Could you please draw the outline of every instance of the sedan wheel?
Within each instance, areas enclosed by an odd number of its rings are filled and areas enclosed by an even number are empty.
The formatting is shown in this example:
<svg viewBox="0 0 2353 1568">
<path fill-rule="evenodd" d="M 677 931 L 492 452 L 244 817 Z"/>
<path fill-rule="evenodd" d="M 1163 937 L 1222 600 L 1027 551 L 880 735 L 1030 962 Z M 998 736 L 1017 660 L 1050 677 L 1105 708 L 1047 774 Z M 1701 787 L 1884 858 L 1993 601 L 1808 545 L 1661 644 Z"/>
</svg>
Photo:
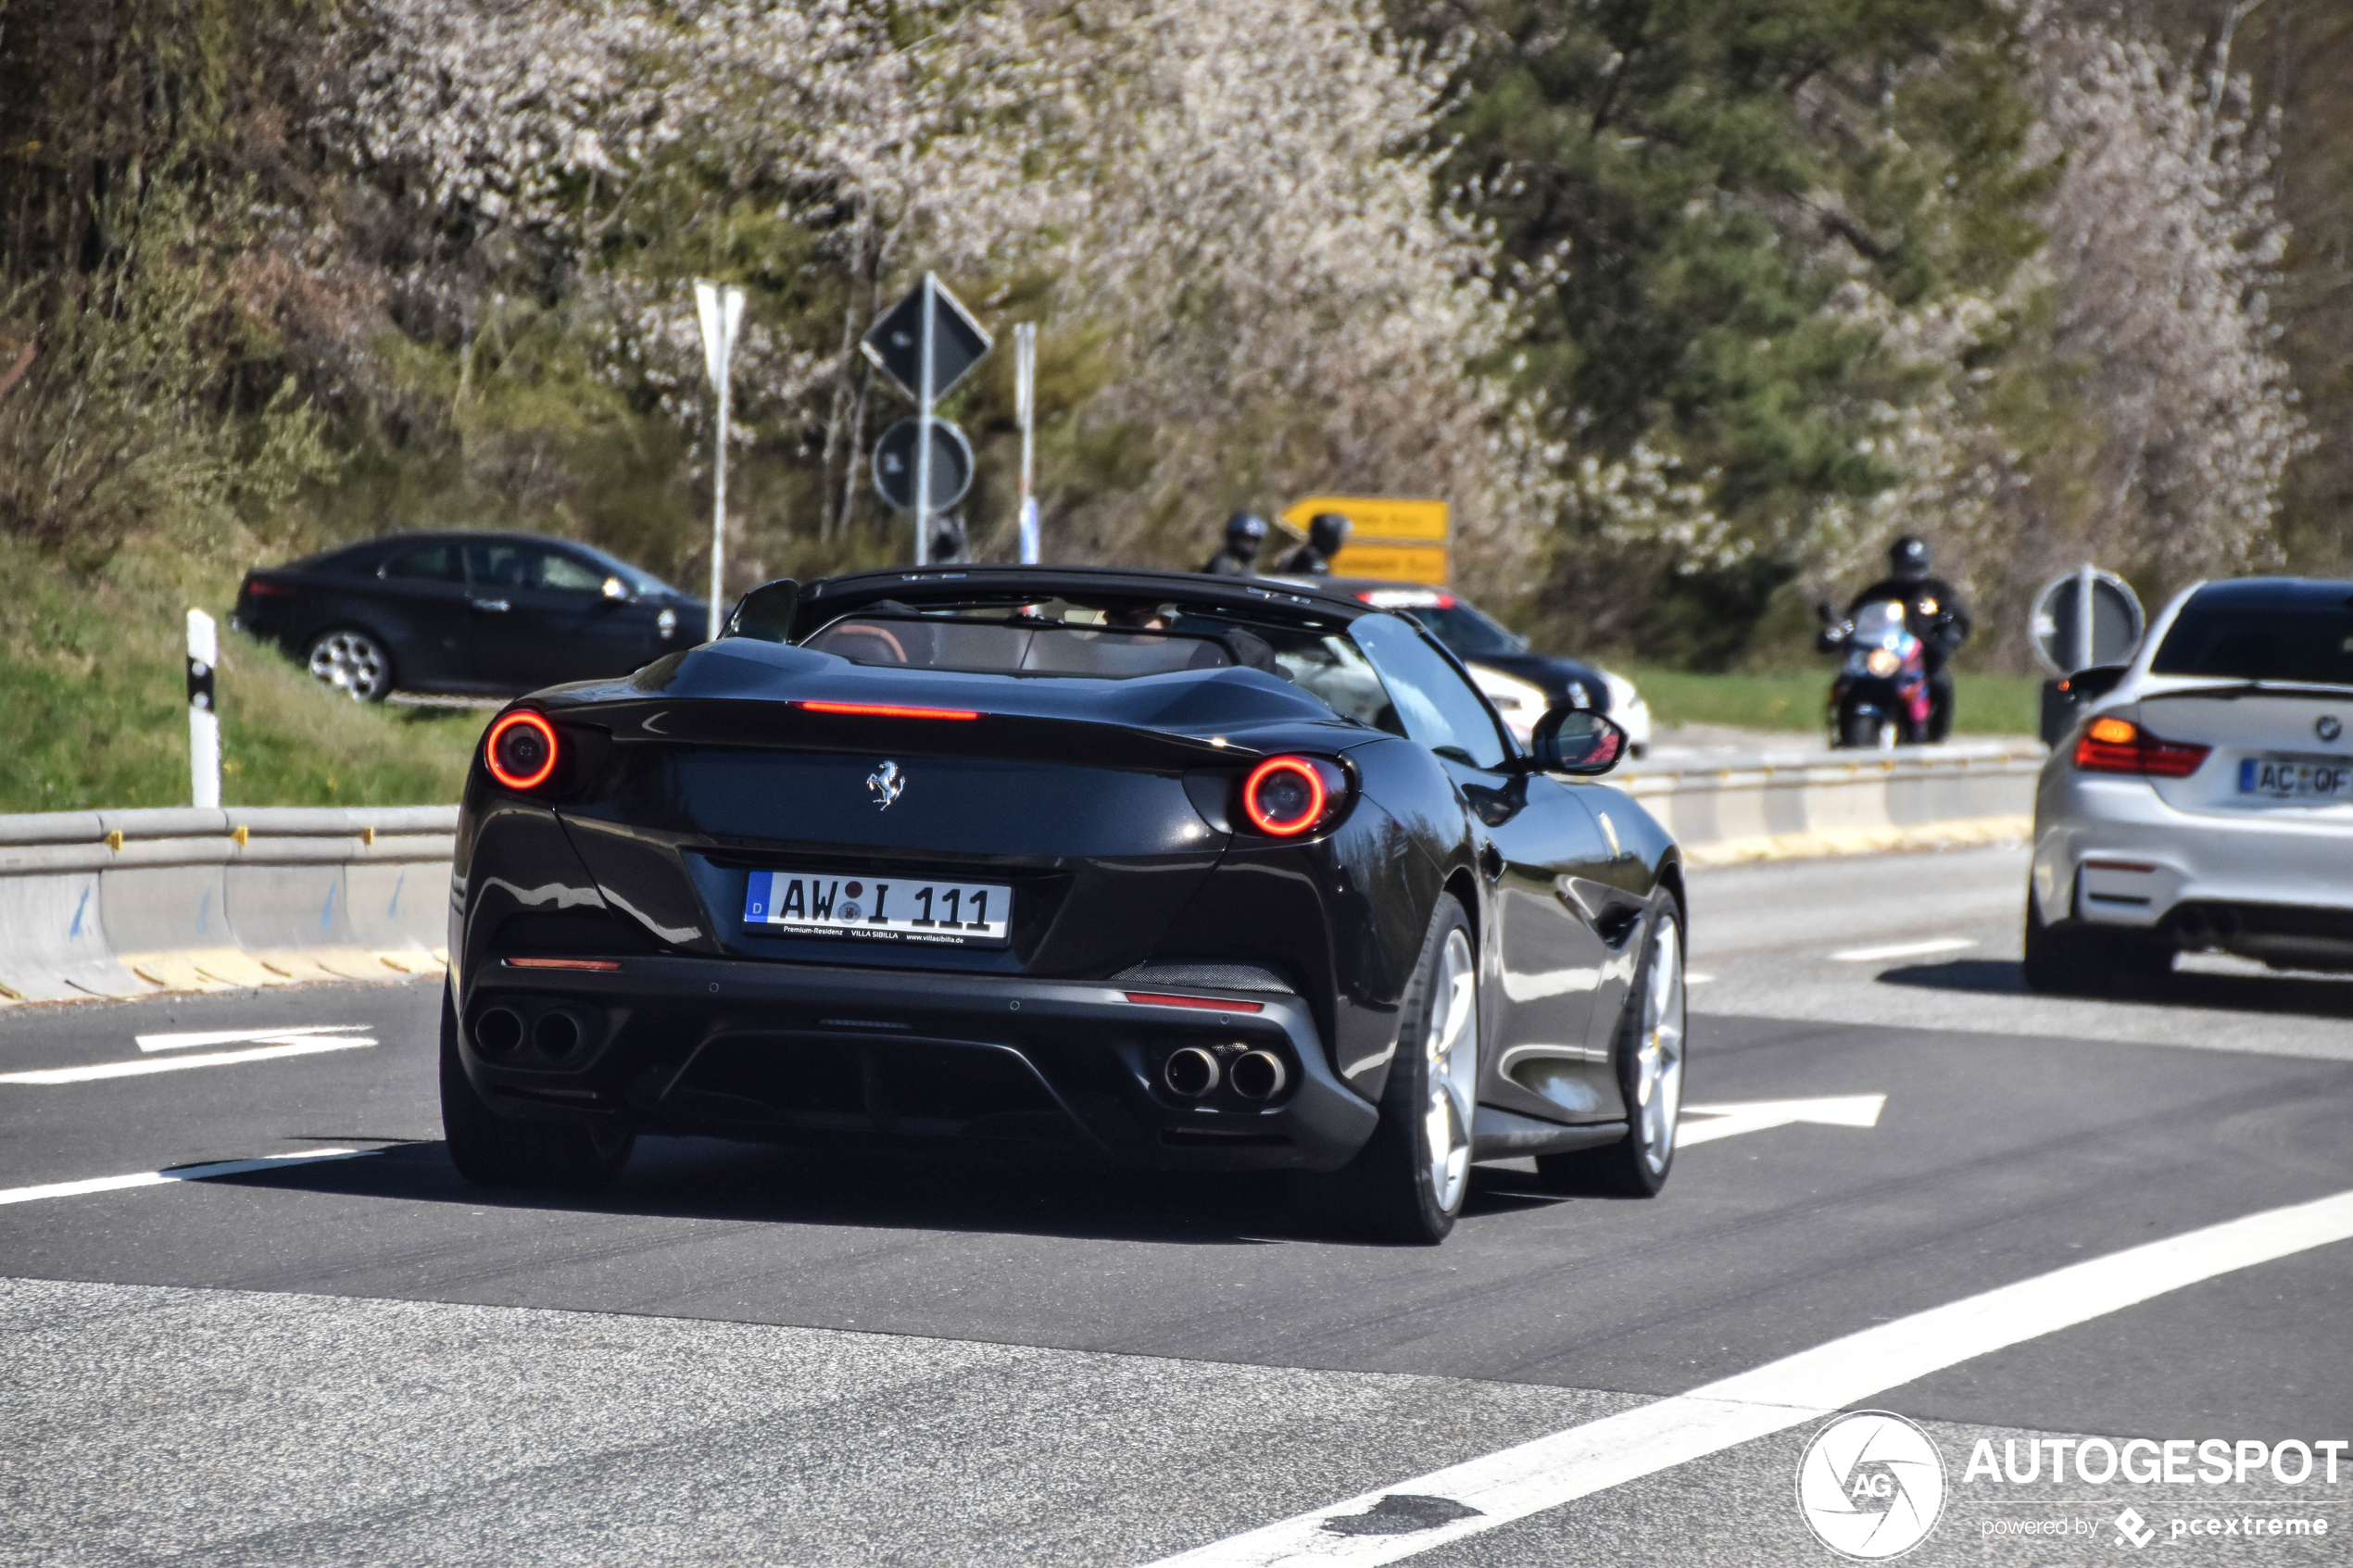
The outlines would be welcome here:
<svg viewBox="0 0 2353 1568">
<path fill-rule="evenodd" d="M 1369 1143 L 1350 1166 L 1320 1183 L 1327 1185 L 1351 1227 L 1385 1240 L 1427 1245 L 1443 1240 L 1459 1215 L 1469 1184 L 1478 1081 L 1479 1029 L 1477 967 L 1467 918 L 1453 897 L 1441 897 L 1403 1010 L 1398 1046 L 1382 1098 L 1381 1118 Z"/>
<path fill-rule="evenodd" d="M 307 661 L 310 675 L 323 683 L 343 689 L 359 701 L 381 702 L 392 690 L 392 660 L 383 645 L 370 633 L 353 629 L 341 629 L 322 634 L 311 644 Z"/>
<path fill-rule="evenodd" d="M 1654 1196 L 1664 1187 L 1672 1163 L 1683 1096 L 1687 1031 L 1686 983 L 1679 918 L 1672 904 L 1657 913 L 1644 963 L 1620 1023 L 1616 1058 L 1628 1115 L 1628 1136 L 1604 1148 L 1538 1158 L 1538 1170 L 1545 1185 L 1554 1191 L 1639 1197 Z"/>
</svg>

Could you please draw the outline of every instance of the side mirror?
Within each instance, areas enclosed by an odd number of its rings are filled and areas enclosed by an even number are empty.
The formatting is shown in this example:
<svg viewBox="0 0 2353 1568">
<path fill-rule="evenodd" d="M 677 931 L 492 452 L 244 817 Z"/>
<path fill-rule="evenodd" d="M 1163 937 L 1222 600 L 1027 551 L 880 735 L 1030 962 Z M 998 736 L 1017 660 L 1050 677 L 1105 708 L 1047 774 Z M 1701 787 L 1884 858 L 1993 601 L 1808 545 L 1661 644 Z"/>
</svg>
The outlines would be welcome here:
<svg viewBox="0 0 2353 1568">
<path fill-rule="evenodd" d="M 749 591 L 741 599 L 723 627 L 722 637 L 738 636 L 777 643 L 788 642 L 800 587 L 795 579 L 778 579 Z"/>
<path fill-rule="evenodd" d="M 1535 725 L 1530 738 L 1531 771 L 1583 776 L 1597 776 L 1614 770 L 1628 750 L 1626 732 L 1607 717 L 1585 709 L 1564 707 L 1551 709 Z"/>
<path fill-rule="evenodd" d="M 633 596 L 626 583 L 617 576 L 608 576 L 600 586 L 603 598 L 611 601 L 625 601 Z"/>
</svg>

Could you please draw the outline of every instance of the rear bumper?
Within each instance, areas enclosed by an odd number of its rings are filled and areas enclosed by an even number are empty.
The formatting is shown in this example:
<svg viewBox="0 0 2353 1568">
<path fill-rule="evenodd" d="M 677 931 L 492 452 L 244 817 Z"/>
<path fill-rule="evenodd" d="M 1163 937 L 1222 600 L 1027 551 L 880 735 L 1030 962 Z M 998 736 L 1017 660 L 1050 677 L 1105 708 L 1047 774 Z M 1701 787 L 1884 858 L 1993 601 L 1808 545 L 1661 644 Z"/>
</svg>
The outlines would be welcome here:
<svg viewBox="0 0 2353 1568">
<path fill-rule="evenodd" d="M 506 1114 L 623 1124 L 639 1131 L 793 1142 L 841 1137 L 991 1148 L 1019 1159 L 1074 1153 L 1132 1166 L 1177 1170 L 1330 1169 L 1347 1161 L 1372 1134 L 1376 1108 L 1333 1076 L 1305 1001 L 1292 994 L 1197 991 L 1256 1008 L 1238 1012 L 1137 1002 L 1112 984 L 673 957 L 627 958 L 614 972 L 517 969 L 495 960 L 472 967 L 460 1001 L 461 1056 L 470 1079 Z M 1262 1103 L 1245 1100 L 1227 1085 L 1196 1100 L 1177 1097 L 1159 1078 L 1168 1053 L 1194 1045 L 1228 1062 L 1249 1050 L 1271 1051 L 1287 1068 L 1284 1088 Z"/>
<path fill-rule="evenodd" d="M 2224 814 L 2191 813 L 2170 807 L 2143 779 L 2090 777 L 2057 761 L 2046 773 L 2038 797 L 2032 891 L 2046 923 L 2072 920 L 2094 925 L 2158 931 L 2185 948 L 2219 947 L 2283 964 L 2353 962 L 2353 833 L 2341 822 L 2318 822 L 2296 809 Z"/>
</svg>

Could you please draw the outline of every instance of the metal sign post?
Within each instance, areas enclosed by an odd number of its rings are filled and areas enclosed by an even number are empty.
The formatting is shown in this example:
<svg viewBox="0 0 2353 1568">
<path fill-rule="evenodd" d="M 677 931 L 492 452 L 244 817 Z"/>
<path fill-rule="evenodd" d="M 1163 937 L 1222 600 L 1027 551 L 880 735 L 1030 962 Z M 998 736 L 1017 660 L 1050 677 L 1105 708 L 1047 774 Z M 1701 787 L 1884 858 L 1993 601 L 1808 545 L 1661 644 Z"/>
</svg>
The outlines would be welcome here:
<svg viewBox="0 0 2353 1568">
<path fill-rule="evenodd" d="M 928 519 L 934 509 L 944 505 L 930 487 L 936 405 L 994 345 L 990 337 L 933 273 L 925 273 L 919 282 L 874 325 L 861 345 L 865 356 L 905 391 L 917 405 L 912 505 L 915 530 L 914 564 L 927 564 L 930 551 Z"/>
<path fill-rule="evenodd" d="M 217 809 L 220 803 L 220 746 L 215 691 L 215 673 L 218 662 L 217 629 L 213 619 L 203 611 L 192 608 L 186 612 L 187 650 L 186 675 L 193 806 L 204 809 Z"/>
<path fill-rule="evenodd" d="M 714 452 L 714 505 L 710 586 L 707 620 L 707 640 L 716 641 L 720 633 L 723 597 L 727 455 L 731 405 L 729 366 L 746 299 L 742 289 L 698 279 L 695 285 L 708 373 L 717 394 L 717 430 Z"/>
<path fill-rule="evenodd" d="M 1036 351 L 1036 324 L 1025 323 L 1014 326 L 1017 417 L 1022 436 L 1019 483 L 1019 559 L 1022 564 L 1037 564 L 1039 558 L 1039 536 L 1038 508 L 1033 494 Z"/>
</svg>

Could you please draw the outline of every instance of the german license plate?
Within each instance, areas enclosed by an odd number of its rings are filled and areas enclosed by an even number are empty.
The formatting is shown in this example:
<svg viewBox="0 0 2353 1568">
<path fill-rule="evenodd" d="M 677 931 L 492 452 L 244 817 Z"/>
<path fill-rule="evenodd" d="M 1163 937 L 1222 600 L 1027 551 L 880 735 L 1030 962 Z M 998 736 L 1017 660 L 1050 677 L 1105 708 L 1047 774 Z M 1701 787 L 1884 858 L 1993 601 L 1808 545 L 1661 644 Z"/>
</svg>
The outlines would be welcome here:
<svg viewBox="0 0 2353 1568">
<path fill-rule="evenodd" d="M 778 934 L 792 933 L 880 940 L 963 946 L 1003 946 L 1008 936 L 1013 890 L 1002 885 L 961 884 L 891 876 L 875 877 L 778 872 L 750 872 L 744 916 L 746 922 Z"/>
<path fill-rule="evenodd" d="M 2239 792 L 2278 799 L 2353 800 L 2353 764 L 2331 760 L 2312 760 L 2289 758 L 2246 758 L 2240 763 Z"/>
</svg>

